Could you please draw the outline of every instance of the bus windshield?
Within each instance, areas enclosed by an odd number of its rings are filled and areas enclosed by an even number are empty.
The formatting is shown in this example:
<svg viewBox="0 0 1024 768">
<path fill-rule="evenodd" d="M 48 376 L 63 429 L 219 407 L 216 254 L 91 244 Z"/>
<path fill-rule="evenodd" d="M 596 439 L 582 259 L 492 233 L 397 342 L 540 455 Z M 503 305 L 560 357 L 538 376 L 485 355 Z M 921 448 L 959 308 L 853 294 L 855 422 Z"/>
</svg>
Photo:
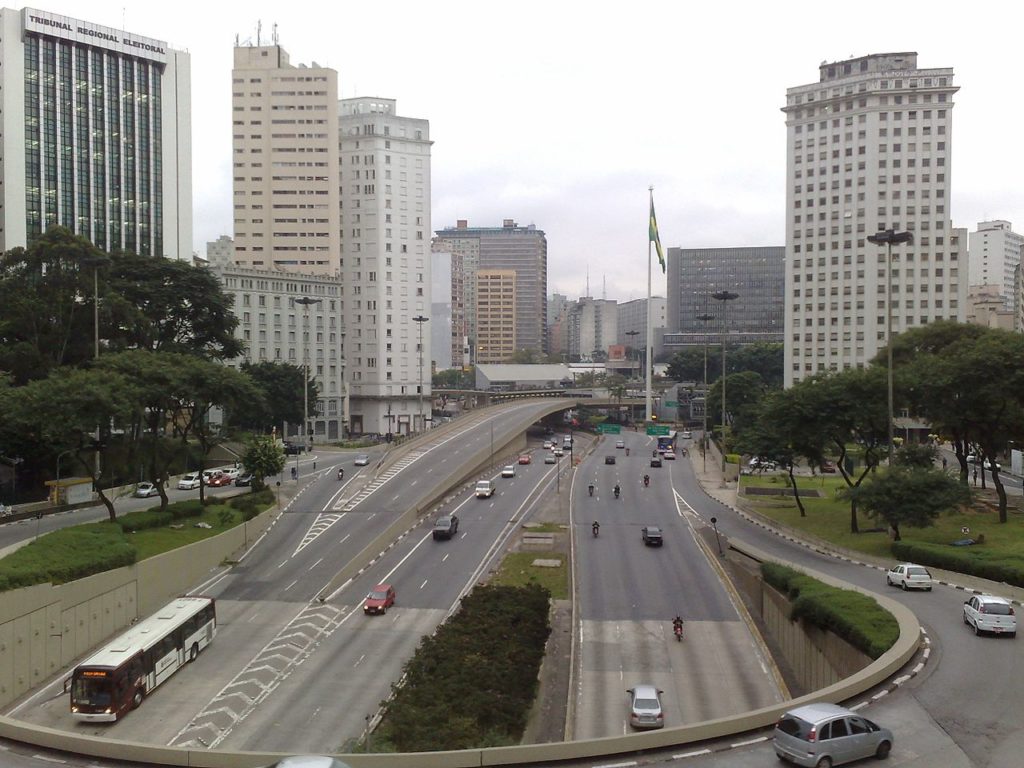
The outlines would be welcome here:
<svg viewBox="0 0 1024 768">
<path fill-rule="evenodd" d="M 86 677 L 76 674 L 74 678 L 71 690 L 71 698 L 72 706 L 85 705 L 96 707 L 108 707 L 112 704 L 111 685 L 111 680 L 108 676 L 100 677 Z"/>
</svg>

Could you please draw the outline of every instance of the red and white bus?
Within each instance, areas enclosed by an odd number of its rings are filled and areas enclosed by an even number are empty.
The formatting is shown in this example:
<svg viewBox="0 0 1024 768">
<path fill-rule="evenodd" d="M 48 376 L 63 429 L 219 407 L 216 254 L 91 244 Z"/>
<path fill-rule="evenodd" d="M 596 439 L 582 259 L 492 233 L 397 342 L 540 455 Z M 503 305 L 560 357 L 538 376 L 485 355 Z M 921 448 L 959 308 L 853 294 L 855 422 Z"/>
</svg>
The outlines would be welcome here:
<svg viewBox="0 0 1024 768">
<path fill-rule="evenodd" d="M 113 722 L 141 704 L 142 700 L 183 665 L 193 660 L 214 638 L 216 631 L 215 601 L 212 597 L 184 596 L 176 599 L 152 616 L 136 624 L 77 666 L 65 686 L 70 682 L 70 706 L 72 715 L 77 719 L 92 722 Z"/>
</svg>

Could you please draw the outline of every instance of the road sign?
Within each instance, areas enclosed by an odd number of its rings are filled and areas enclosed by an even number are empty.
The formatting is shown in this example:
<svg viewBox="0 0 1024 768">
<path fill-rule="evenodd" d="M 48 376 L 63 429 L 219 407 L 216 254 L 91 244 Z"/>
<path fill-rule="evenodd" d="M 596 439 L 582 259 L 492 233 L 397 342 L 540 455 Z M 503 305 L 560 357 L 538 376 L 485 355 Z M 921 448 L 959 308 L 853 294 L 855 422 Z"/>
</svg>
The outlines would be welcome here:
<svg viewBox="0 0 1024 768">
<path fill-rule="evenodd" d="M 676 401 L 667 401 L 663 404 L 667 407 L 672 408 L 677 408 L 680 404 Z"/>
<path fill-rule="evenodd" d="M 621 434 L 621 425 L 617 424 L 603 423 L 597 426 L 601 433 L 608 434 Z"/>
<path fill-rule="evenodd" d="M 646 434 L 650 436 L 666 436 L 669 434 L 670 430 L 668 425 L 648 424 L 646 427 Z"/>
</svg>

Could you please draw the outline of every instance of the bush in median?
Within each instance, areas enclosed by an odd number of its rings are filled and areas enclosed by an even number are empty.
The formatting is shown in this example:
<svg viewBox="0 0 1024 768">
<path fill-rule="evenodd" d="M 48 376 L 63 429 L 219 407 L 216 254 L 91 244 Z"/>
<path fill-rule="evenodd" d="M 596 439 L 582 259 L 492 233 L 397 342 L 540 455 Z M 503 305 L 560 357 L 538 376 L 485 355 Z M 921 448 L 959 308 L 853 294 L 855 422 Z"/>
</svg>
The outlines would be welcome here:
<svg viewBox="0 0 1024 768">
<path fill-rule="evenodd" d="M 64 583 L 100 572 L 133 564 L 136 560 L 136 549 L 124 536 L 120 526 L 105 522 L 84 525 L 52 532 L 12 553 L 0 561 L 0 591 L 49 582 L 56 584 Z"/>
<path fill-rule="evenodd" d="M 993 555 L 977 547 L 955 547 L 940 544 L 901 541 L 892 543 L 892 553 L 899 561 L 910 562 L 979 577 L 1024 588 L 1024 560 L 1012 558 L 1003 553 Z"/>
</svg>

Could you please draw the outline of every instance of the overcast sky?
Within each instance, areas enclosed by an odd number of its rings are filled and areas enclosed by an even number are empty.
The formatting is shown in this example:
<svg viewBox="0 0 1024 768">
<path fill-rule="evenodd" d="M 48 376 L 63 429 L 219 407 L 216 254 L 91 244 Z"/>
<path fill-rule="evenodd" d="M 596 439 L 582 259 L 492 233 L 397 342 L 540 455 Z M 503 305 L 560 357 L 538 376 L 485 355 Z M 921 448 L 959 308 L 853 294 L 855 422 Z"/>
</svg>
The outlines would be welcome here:
<svg viewBox="0 0 1024 768">
<path fill-rule="evenodd" d="M 1024 232 L 1024 155 L 1020 152 L 1021 52 L 1015 41 L 1024 25 L 1024 3 L 848 2 L 575 2 L 570 0 L 329 2 L 244 3 L 39 0 L 35 7 L 165 41 L 192 54 L 194 241 L 197 252 L 222 234 L 231 235 L 231 72 L 234 41 L 255 43 L 260 21 L 262 44 L 269 44 L 274 27 L 293 64 L 316 62 L 339 72 L 339 96 L 394 97 L 400 115 L 430 120 L 434 231 L 466 218 L 471 226 L 495 226 L 508 217 L 547 234 L 549 291 L 583 296 L 589 269 L 591 295 L 623 301 L 646 296 L 648 186 L 653 186 L 663 247 L 784 245 L 785 124 L 782 112 L 787 88 L 817 81 L 819 63 L 888 51 L 917 51 L 920 68 L 953 67 L 957 86 L 951 145 L 953 226 L 974 229 L 978 221 L 1000 217 Z M 655 265 L 655 295 L 666 290 Z"/>
</svg>

